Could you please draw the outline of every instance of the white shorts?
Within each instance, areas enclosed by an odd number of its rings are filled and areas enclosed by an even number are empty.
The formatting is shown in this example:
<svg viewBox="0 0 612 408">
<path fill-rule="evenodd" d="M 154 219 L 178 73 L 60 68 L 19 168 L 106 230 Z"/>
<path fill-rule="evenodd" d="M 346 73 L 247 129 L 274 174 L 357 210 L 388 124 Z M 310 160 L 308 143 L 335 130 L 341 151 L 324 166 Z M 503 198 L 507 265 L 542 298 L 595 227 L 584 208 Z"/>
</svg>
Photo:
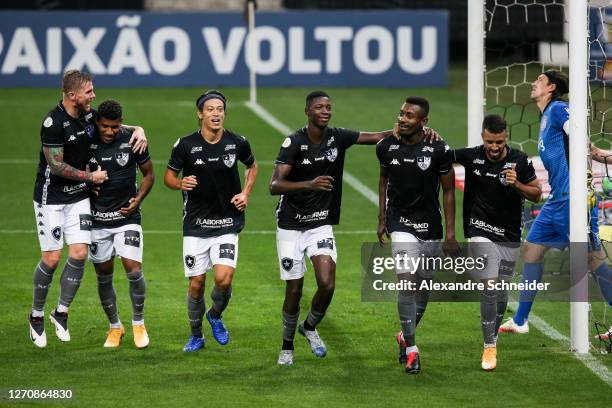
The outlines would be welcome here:
<svg viewBox="0 0 612 408">
<path fill-rule="evenodd" d="M 320 255 L 330 255 L 335 264 L 337 260 L 336 244 L 331 225 L 324 225 L 319 227 L 303 231 L 293 230 L 289 230 L 278 228 L 276 236 L 278 260 L 279 260 L 280 276 L 282 280 L 290 280 L 299 279 L 303 277 L 306 271 L 306 267 L 304 259 L 305 254 L 309 258 Z"/>
<path fill-rule="evenodd" d="M 392 256 L 394 257 L 398 254 L 406 253 L 408 259 L 414 259 L 414 261 L 423 256 L 428 257 L 441 256 L 442 242 L 439 240 L 424 241 L 419 239 L 411 233 L 395 231 L 390 234 L 392 242 L 391 244 Z M 411 261 L 409 262 L 402 262 L 400 268 L 396 268 L 396 274 L 402 274 L 409 273 L 414 274 L 418 272 L 423 278 L 431 278 L 434 271 L 428 271 L 421 269 L 417 270 L 413 267 L 418 263 Z"/>
<path fill-rule="evenodd" d="M 490 239 L 482 237 L 473 237 L 468 239 L 471 258 L 486 257 L 486 261 L 485 268 L 481 270 L 474 269 L 471 273 L 474 278 L 479 279 L 495 279 L 499 277 L 504 280 L 508 280 L 512 278 L 516 261 L 520 252 L 520 247 L 514 248 L 508 247 L 491 241 Z"/>
<path fill-rule="evenodd" d="M 112 259 L 115 255 L 142 263 L 143 245 L 143 237 L 141 225 L 135 224 L 129 224 L 117 228 L 101 229 L 92 229 L 92 242 L 89 248 L 89 259 L 94 263 L 101 263 Z"/>
<path fill-rule="evenodd" d="M 72 204 L 44 205 L 34 201 L 33 204 L 37 226 L 38 235 L 41 251 L 46 251 L 61 250 L 63 247 L 63 238 L 67 244 L 90 244 L 91 240 L 91 233 L 92 221 L 89 198 L 87 198 Z"/>
<path fill-rule="evenodd" d="M 215 265 L 221 264 L 236 268 L 238 256 L 238 234 L 225 234 L 217 237 L 205 238 L 186 236 L 183 239 L 183 250 L 184 272 L 186 277 L 198 276 L 205 273 Z"/>
</svg>

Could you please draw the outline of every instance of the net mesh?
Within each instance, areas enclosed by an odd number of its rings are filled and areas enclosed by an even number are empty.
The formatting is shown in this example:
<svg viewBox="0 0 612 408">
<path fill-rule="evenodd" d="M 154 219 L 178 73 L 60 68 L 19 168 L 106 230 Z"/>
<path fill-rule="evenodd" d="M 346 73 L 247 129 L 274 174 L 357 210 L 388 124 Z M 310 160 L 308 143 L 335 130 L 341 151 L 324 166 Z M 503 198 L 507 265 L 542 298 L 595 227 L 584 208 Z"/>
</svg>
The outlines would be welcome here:
<svg viewBox="0 0 612 408">
<path fill-rule="evenodd" d="M 542 181 L 544 197 L 548 195 L 550 188 L 546 182 L 546 173 L 539 158 L 537 149 L 540 124 L 540 110 L 530 98 L 531 84 L 538 75 L 549 69 L 557 69 L 568 74 L 569 45 L 568 40 L 568 18 L 565 0 L 488 0 L 485 9 L 486 24 L 485 57 L 485 83 L 486 113 L 502 114 L 508 124 L 509 145 L 525 152 L 532 158 L 538 177 Z M 592 143 L 603 149 L 612 149 L 612 65 L 612 0 L 589 2 L 589 117 L 589 136 Z M 593 172 L 596 189 L 600 192 L 603 202 L 600 206 L 600 226 L 603 240 L 612 241 L 612 190 L 602 192 L 602 178 L 612 177 L 612 172 L 598 163 L 593 163 Z M 605 305 L 602 312 L 595 313 L 599 306 L 592 305 L 592 318 L 608 325 Z M 537 212 L 537 206 L 531 206 L 525 211 L 527 228 Z M 605 224 L 611 224 L 609 236 L 605 233 Z"/>
</svg>

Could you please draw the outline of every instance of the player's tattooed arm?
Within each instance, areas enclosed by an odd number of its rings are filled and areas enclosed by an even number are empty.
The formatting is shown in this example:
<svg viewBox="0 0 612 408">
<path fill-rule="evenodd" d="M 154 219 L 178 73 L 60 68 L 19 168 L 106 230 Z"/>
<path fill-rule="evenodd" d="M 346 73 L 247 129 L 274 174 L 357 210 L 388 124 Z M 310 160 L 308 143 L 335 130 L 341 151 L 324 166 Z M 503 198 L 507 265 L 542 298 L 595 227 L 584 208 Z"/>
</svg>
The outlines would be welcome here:
<svg viewBox="0 0 612 408">
<path fill-rule="evenodd" d="M 125 128 L 133 131 L 132 135 L 129 141 L 129 144 L 132 145 L 132 148 L 135 153 L 143 153 L 147 147 L 148 141 L 146 137 L 145 132 L 143 128 L 138 126 L 123 125 L 121 126 Z"/>
<path fill-rule="evenodd" d="M 245 175 L 245 182 L 243 190 L 238 194 L 231 198 L 231 202 L 239 211 L 243 211 L 247 207 L 248 203 L 248 199 L 250 195 L 256 179 L 258 171 L 258 165 L 256 160 L 251 165 L 246 168 Z"/>
<path fill-rule="evenodd" d="M 98 166 L 98 169 L 94 171 L 80 170 L 66 163 L 63 158 L 64 151 L 64 147 L 47 147 L 43 146 L 43 153 L 49 165 L 52 175 L 59 176 L 68 179 L 79 181 L 91 182 L 95 184 L 100 184 L 108 179 L 107 172 L 103 170 Z"/>
<path fill-rule="evenodd" d="M 333 177 L 326 175 L 319 176 L 312 180 L 301 181 L 297 182 L 293 181 L 288 181 L 287 178 L 293 166 L 289 164 L 280 163 L 275 166 L 269 186 L 270 195 L 278 195 L 305 190 L 324 191 L 332 191 L 334 181 Z"/>
<path fill-rule="evenodd" d="M 388 181 L 388 177 L 387 170 L 382 166 L 380 167 L 379 184 L 379 211 L 377 233 L 379 243 L 383 244 L 385 241 L 385 234 L 389 238 L 388 232 L 386 228 L 386 200 Z"/>
</svg>

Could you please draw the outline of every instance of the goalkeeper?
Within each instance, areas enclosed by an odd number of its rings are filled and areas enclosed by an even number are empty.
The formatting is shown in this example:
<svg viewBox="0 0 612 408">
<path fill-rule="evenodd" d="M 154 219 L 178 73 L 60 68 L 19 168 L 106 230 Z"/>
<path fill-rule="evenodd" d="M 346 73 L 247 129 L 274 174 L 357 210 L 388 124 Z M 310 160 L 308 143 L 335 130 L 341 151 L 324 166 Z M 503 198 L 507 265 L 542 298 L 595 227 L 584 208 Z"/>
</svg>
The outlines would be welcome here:
<svg viewBox="0 0 612 408">
<path fill-rule="evenodd" d="M 548 70 L 538 76 L 532 84 L 531 97 L 542 113 L 538 143 L 538 152 L 548 173 L 548 181 L 551 187 L 551 192 L 547 201 L 541 210 L 528 234 L 523 253 L 524 267 L 521 281 L 540 282 L 542 278 L 543 267 L 542 260 L 545 253 L 549 248 L 564 249 L 569 243 L 569 107 L 567 102 L 561 99 L 569 90 L 568 78 L 558 70 Z M 597 210 L 595 205 L 591 212 L 589 256 L 589 268 L 596 277 L 607 301 L 612 302 L 612 273 L 606 263 L 601 248 L 597 220 Z M 537 291 L 521 291 L 519 306 L 514 316 L 501 325 L 498 332 L 519 333 L 529 333 L 528 317 Z M 600 149 L 592 147 L 593 157 L 596 161 L 603 161 Z"/>
</svg>

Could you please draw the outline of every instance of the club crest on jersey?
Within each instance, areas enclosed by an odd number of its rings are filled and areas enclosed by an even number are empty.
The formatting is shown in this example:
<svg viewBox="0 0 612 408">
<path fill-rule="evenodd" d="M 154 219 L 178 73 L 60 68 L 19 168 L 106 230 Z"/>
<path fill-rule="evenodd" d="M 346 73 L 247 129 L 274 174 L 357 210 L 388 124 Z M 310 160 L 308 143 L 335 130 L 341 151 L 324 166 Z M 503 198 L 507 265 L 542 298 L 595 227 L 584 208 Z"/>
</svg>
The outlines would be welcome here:
<svg viewBox="0 0 612 408">
<path fill-rule="evenodd" d="M 507 186 L 507 182 L 506 175 L 505 173 L 499 173 L 498 176 L 499 180 L 502 185 Z"/>
<path fill-rule="evenodd" d="M 59 227 L 55 227 L 52 231 L 52 234 L 53 238 L 57 241 L 59 241 L 61 237 L 61 227 L 57 226 Z"/>
<path fill-rule="evenodd" d="M 330 162 L 334 162 L 336 159 L 338 155 L 338 150 L 337 148 L 333 148 L 325 152 L 326 159 L 327 158 Z"/>
<path fill-rule="evenodd" d="M 90 250 L 91 254 L 96 255 L 98 250 L 98 246 L 97 243 L 93 242 L 90 245 Z"/>
<path fill-rule="evenodd" d="M 423 156 L 419 157 L 417 157 L 417 163 L 419 168 L 424 171 L 428 169 L 430 167 L 431 161 L 431 157 Z"/>
<path fill-rule="evenodd" d="M 190 269 L 193 269 L 195 265 L 195 257 L 192 255 L 186 255 L 184 258 L 185 265 Z"/>
<path fill-rule="evenodd" d="M 293 265 L 293 260 L 285 257 L 286 258 L 282 258 L 281 263 L 283 269 L 288 272 L 289 271 L 292 269 Z"/>
<path fill-rule="evenodd" d="M 232 153 L 228 154 L 224 154 L 223 156 L 223 160 L 224 164 L 228 167 L 232 167 L 234 165 L 236 157 L 236 155 Z"/>
<path fill-rule="evenodd" d="M 128 162 L 129 158 L 129 153 L 115 153 L 115 159 L 117 163 L 121 166 L 125 166 Z"/>
</svg>

